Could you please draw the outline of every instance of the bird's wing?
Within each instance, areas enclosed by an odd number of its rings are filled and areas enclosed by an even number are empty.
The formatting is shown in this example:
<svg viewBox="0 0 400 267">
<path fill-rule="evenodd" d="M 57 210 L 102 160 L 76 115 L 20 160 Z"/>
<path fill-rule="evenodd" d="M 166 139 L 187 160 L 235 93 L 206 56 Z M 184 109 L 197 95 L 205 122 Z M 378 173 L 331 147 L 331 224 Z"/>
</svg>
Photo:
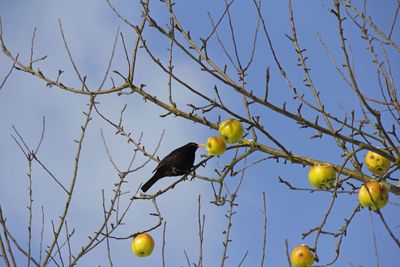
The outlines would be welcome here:
<svg viewBox="0 0 400 267">
<path fill-rule="evenodd" d="M 180 160 L 181 154 L 182 153 L 176 153 L 177 149 L 173 151 L 160 161 L 156 168 L 152 171 L 155 172 L 158 170 L 161 170 L 165 168 L 169 169 L 172 162 L 176 163 L 176 162 Z"/>
</svg>

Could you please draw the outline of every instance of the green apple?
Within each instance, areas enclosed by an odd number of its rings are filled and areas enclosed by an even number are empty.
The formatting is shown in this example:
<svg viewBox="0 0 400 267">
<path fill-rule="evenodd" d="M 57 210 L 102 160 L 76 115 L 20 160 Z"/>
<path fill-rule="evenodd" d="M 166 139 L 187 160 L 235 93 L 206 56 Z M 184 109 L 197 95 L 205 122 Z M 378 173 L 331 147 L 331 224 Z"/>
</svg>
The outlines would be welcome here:
<svg viewBox="0 0 400 267">
<path fill-rule="evenodd" d="M 242 138 L 244 131 L 244 129 L 242 125 L 238 120 L 232 119 L 228 119 L 226 120 L 220 124 L 219 129 L 219 134 L 222 139 L 226 142 L 232 144 L 237 142 Z"/>
<path fill-rule="evenodd" d="M 334 182 L 336 178 L 336 173 L 334 169 L 331 165 L 326 163 L 327 164 L 318 164 L 311 167 L 309 171 L 309 180 L 312 186 L 313 186 L 318 189 L 325 189 L 331 186 Z"/>
<path fill-rule="evenodd" d="M 388 200 L 388 192 L 385 186 L 378 182 L 368 182 L 360 188 L 358 196 L 360 204 L 365 207 L 368 207 L 374 210 L 377 210 L 376 205 L 380 210 L 382 208 L 387 204 Z M 375 202 L 376 206 L 372 203 Z"/>
<path fill-rule="evenodd" d="M 300 245 L 300 246 L 295 247 L 292 252 L 290 257 L 292 265 L 295 267 L 309 267 L 313 264 L 314 260 L 314 256 L 308 246 L 304 245 Z"/>
<path fill-rule="evenodd" d="M 226 145 L 224 141 L 219 137 L 215 136 L 213 137 L 209 137 L 206 143 L 206 149 L 210 156 L 218 156 L 222 155 L 225 151 L 226 149 Z"/>
<path fill-rule="evenodd" d="M 139 257 L 145 257 L 150 256 L 152 252 L 154 247 L 154 241 L 152 237 L 148 234 L 147 233 L 143 233 L 138 235 L 133 239 L 131 246 L 133 253 Z"/>
<path fill-rule="evenodd" d="M 379 175 L 385 173 L 388 168 L 389 168 L 390 164 L 390 160 L 374 152 L 370 151 L 369 151 L 366 156 L 365 161 L 367 167 L 369 171 L 374 174 Z"/>
</svg>

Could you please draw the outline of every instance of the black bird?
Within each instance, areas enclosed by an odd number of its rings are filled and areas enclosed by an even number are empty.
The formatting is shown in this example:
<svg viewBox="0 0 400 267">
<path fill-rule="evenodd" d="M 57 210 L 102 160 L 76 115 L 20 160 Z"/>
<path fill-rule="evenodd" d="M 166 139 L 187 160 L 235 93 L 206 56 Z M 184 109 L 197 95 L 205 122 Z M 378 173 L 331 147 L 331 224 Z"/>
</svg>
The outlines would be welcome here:
<svg viewBox="0 0 400 267">
<path fill-rule="evenodd" d="M 173 151 L 160 161 L 158 165 L 153 172 L 155 173 L 141 188 L 142 191 L 145 192 L 156 182 L 163 177 L 184 175 L 190 172 L 193 166 L 195 158 L 195 153 L 199 146 L 200 148 L 204 144 L 198 144 L 191 142 L 178 148 Z"/>
</svg>

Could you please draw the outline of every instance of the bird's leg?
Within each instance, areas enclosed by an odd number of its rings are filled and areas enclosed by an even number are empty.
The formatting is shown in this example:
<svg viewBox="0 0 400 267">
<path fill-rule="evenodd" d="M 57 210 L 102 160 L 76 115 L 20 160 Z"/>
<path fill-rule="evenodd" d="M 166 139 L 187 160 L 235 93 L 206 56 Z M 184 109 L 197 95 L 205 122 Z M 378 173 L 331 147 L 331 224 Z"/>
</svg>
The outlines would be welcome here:
<svg viewBox="0 0 400 267">
<path fill-rule="evenodd" d="M 171 166 L 172 170 L 171 168 L 172 173 L 174 173 L 176 175 L 178 171 L 178 170 L 175 166 Z"/>
<path fill-rule="evenodd" d="M 192 172 L 193 173 L 191 178 L 190 181 L 191 181 L 195 178 L 196 174 L 194 169 Z"/>
</svg>

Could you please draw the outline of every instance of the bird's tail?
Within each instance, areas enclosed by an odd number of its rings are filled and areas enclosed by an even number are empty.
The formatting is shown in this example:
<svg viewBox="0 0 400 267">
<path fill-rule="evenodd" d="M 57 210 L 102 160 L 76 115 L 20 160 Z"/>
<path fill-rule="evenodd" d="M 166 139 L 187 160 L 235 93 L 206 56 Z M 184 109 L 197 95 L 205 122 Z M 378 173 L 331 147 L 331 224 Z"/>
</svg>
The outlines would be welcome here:
<svg viewBox="0 0 400 267">
<path fill-rule="evenodd" d="M 150 178 L 141 188 L 142 191 L 145 192 L 152 186 L 153 186 L 155 182 L 156 182 L 161 178 L 158 173 L 156 173 L 153 175 L 154 176 Z"/>
</svg>

